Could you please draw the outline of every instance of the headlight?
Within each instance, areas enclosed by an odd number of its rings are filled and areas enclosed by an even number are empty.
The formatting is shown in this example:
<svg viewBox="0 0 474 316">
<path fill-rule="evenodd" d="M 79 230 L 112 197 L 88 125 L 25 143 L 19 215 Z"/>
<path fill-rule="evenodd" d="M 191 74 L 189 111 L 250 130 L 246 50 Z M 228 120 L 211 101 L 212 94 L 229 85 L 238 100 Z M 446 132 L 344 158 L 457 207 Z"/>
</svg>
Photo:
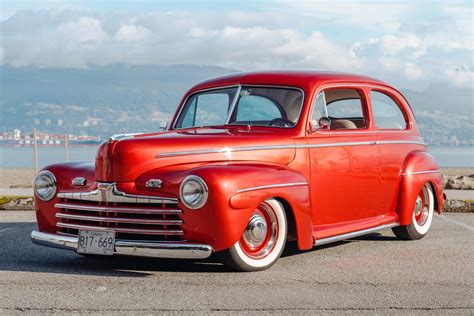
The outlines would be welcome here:
<svg viewBox="0 0 474 316">
<path fill-rule="evenodd" d="M 38 198 L 44 201 L 48 201 L 52 199 L 56 192 L 56 184 L 57 184 L 55 176 L 50 171 L 44 170 L 39 173 L 35 179 L 34 185 L 34 189 L 36 194 Z"/>
<path fill-rule="evenodd" d="M 193 209 L 197 209 L 201 207 L 206 203 L 208 196 L 208 188 L 206 184 L 203 179 L 197 176 L 193 175 L 186 177 L 183 181 L 180 186 L 180 196 L 182 201 L 188 208 Z"/>
</svg>

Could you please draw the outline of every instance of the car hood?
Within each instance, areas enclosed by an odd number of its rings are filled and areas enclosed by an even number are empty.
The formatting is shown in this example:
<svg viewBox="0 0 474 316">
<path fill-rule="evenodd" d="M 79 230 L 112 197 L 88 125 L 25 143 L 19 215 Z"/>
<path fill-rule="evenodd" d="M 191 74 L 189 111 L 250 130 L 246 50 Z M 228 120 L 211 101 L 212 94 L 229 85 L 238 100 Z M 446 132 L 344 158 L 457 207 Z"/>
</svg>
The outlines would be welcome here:
<svg viewBox="0 0 474 316">
<path fill-rule="evenodd" d="M 100 146 L 96 158 L 96 180 L 106 182 L 117 181 L 133 181 L 143 173 L 154 169 L 171 167 L 180 170 L 192 168 L 189 164 L 199 165 L 205 163 L 240 161 L 264 162 L 285 165 L 293 160 L 295 151 L 293 138 L 286 133 L 277 129 L 267 130 L 244 130 L 236 128 L 198 128 L 152 134 L 144 134 L 121 138 L 112 138 Z"/>
</svg>

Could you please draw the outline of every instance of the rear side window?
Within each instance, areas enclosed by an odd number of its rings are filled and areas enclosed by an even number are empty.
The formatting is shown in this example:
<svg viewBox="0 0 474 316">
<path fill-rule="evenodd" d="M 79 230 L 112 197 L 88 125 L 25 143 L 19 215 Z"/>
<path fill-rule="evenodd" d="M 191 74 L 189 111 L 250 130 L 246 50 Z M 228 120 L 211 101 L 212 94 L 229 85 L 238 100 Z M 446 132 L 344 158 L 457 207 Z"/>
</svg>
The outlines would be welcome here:
<svg viewBox="0 0 474 316">
<path fill-rule="evenodd" d="M 380 129 L 397 129 L 402 130 L 407 128 L 407 121 L 402 111 L 398 105 L 391 97 L 384 93 L 377 91 L 371 91 L 370 94 L 371 102 L 375 124 Z"/>
</svg>

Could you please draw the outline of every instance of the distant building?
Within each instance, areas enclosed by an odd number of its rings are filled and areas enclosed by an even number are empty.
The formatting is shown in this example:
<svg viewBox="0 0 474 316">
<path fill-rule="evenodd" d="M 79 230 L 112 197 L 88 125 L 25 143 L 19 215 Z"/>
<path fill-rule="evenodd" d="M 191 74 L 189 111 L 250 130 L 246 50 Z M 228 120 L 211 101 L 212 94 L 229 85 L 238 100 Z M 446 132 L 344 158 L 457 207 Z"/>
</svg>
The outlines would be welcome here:
<svg viewBox="0 0 474 316">
<path fill-rule="evenodd" d="M 14 129 L 13 135 L 13 139 L 17 141 L 20 140 L 21 136 L 21 131 L 18 129 Z"/>
</svg>

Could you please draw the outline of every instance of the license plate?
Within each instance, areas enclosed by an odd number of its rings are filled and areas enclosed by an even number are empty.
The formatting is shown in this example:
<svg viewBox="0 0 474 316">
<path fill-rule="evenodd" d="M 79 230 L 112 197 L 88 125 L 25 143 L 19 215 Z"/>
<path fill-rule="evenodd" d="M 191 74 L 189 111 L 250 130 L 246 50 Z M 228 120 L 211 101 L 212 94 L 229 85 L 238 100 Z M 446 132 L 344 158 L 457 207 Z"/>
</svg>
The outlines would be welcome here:
<svg viewBox="0 0 474 316">
<path fill-rule="evenodd" d="M 113 255 L 115 242 L 115 232 L 110 230 L 100 230 L 102 231 L 94 230 L 79 230 L 78 241 L 78 246 L 77 253 L 87 254 L 108 255 Z"/>
</svg>

